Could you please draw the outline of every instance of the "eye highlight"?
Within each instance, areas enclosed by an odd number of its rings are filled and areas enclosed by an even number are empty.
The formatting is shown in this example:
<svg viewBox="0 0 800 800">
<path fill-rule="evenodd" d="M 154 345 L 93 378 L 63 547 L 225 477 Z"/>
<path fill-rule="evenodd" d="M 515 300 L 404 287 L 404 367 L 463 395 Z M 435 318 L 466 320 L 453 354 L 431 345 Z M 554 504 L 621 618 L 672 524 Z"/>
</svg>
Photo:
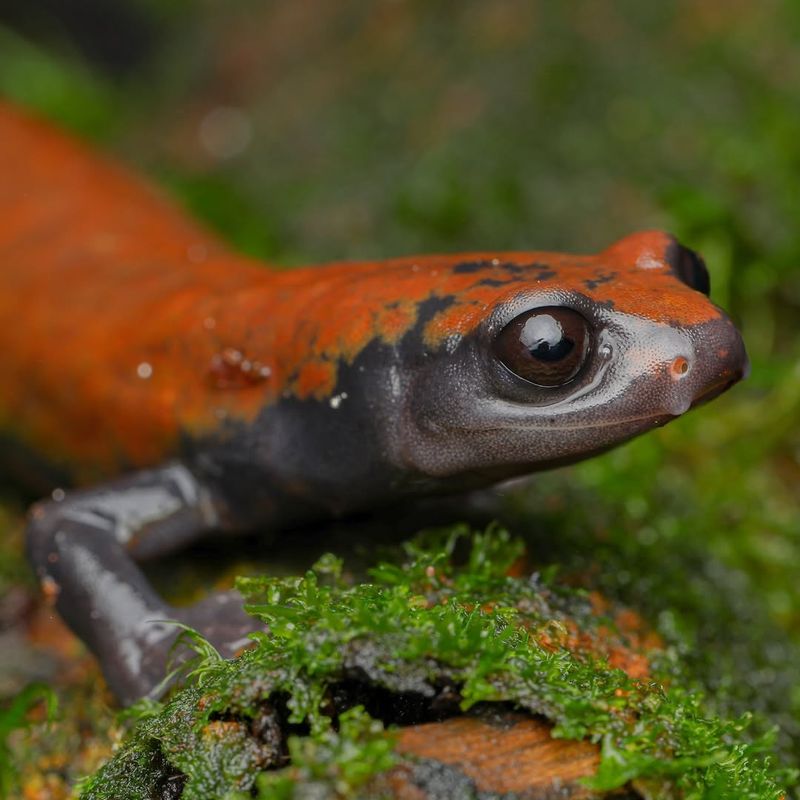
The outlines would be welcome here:
<svg viewBox="0 0 800 800">
<path fill-rule="evenodd" d="M 560 307 L 545 307 L 526 312 L 513 319 L 497 336 L 492 347 L 494 354 L 506 368 L 522 379 L 541 387 L 557 387 L 566 384 L 576 377 L 585 362 L 589 349 L 591 336 L 588 324 L 582 315 L 572 309 Z"/>
</svg>

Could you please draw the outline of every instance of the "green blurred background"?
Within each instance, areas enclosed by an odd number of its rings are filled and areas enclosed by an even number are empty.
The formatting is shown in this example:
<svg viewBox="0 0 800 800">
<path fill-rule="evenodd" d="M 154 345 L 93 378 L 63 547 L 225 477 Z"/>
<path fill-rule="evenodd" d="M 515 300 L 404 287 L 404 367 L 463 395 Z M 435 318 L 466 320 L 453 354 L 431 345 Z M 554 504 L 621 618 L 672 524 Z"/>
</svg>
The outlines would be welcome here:
<svg viewBox="0 0 800 800">
<path fill-rule="evenodd" d="M 778 755 L 788 764 L 800 765 L 800 193 L 800 4 L 791 0 L 661 0 L 654 4 L 631 0 L 463 0 L 438 3 L 422 0 L 240 0 L 236 3 L 144 0 L 22 0 L 0 4 L 0 93 L 71 128 L 160 182 L 184 205 L 245 252 L 282 264 L 470 249 L 599 249 L 634 229 L 665 227 L 706 257 L 712 276 L 712 297 L 740 323 L 754 365 L 750 380 L 710 406 L 605 457 L 537 479 L 533 486 L 507 493 L 506 514 L 541 563 L 553 563 L 639 609 L 681 655 L 722 713 L 756 711 L 761 729 L 779 724 Z M 0 567 L 0 591 L 9 591 L 23 579 L 17 538 L 12 535 Z M 19 506 L 9 503 L 7 528 L 18 532 Z"/>
</svg>

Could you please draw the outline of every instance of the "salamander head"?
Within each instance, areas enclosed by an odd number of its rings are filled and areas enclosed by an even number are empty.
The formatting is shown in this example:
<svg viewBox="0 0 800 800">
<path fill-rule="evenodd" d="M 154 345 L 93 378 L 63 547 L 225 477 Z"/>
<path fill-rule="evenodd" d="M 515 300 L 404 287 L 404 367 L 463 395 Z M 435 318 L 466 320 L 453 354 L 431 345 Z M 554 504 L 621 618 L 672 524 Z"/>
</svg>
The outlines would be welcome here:
<svg viewBox="0 0 800 800">
<path fill-rule="evenodd" d="M 641 233 L 627 237 L 596 256 L 538 256 L 533 264 L 525 255 L 504 256 L 491 275 L 474 268 L 482 293 L 494 285 L 496 298 L 483 304 L 480 315 L 462 292 L 459 304 L 440 311 L 426 324 L 427 357 L 409 387 L 401 435 L 402 459 L 417 472 L 442 478 L 468 475 L 485 482 L 586 458 L 665 423 L 726 390 L 748 373 L 748 362 L 741 336 L 728 317 L 708 299 L 709 277 L 701 258 L 663 233 Z"/>
</svg>

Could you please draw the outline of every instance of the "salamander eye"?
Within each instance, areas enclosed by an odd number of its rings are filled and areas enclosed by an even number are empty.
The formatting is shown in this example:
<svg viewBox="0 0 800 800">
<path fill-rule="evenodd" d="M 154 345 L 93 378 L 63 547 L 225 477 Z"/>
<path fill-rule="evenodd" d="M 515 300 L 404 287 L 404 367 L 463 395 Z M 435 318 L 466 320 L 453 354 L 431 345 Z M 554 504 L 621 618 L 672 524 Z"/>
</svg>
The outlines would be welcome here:
<svg viewBox="0 0 800 800">
<path fill-rule="evenodd" d="M 710 296 L 710 277 L 704 261 L 697 253 L 675 241 L 669 248 L 666 255 L 666 259 L 679 279 L 691 288 L 701 292 L 707 296 Z"/>
<path fill-rule="evenodd" d="M 493 344 L 493 352 L 503 365 L 519 377 L 539 386 L 546 387 L 562 386 L 575 378 L 586 360 L 590 342 L 590 333 L 588 324 L 581 314 L 571 309 L 560 307 L 545 307 L 526 312 L 513 319 L 498 335 Z"/>
</svg>

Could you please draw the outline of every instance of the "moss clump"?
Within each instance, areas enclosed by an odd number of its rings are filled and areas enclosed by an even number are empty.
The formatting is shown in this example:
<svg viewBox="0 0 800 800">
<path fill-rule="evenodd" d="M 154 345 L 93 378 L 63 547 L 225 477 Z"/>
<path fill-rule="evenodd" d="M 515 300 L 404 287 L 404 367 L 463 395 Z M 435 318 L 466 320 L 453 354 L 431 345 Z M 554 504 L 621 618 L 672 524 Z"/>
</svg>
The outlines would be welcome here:
<svg viewBox="0 0 800 800">
<path fill-rule="evenodd" d="M 263 773 L 258 777 L 256 784 L 259 800 L 290 800 L 295 797 L 298 785 L 304 787 L 304 795 L 310 798 L 334 796 L 352 797 L 368 784 L 373 777 L 392 768 L 399 761 L 393 751 L 393 738 L 386 734 L 381 722 L 370 717 L 359 705 L 338 715 L 338 731 L 330 727 L 314 737 L 291 736 L 288 740 L 288 750 L 291 766 L 276 771 Z"/>
<path fill-rule="evenodd" d="M 191 684 L 164 705 L 149 705 L 129 739 L 114 759 L 83 785 L 81 797 L 88 800 L 158 797 L 221 797 L 257 790 L 263 798 L 293 797 L 294 786 L 316 783 L 322 797 L 353 796 L 371 777 L 396 763 L 382 723 L 416 723 L 458 714 L 478 703 L 507 703 L 555 721 L 554 736 L 591 739 L 601 743 L 601 766 L 592 786 L 599 790 L 614 789 L 633 779 L 646 783 L 653 797 L 730 797 L 778 800 L 783 779 L 764 756 L 770 741 L 747 741 L 748 718 L 731 721 L 708 715 L 702 694 L 676 680 L 675 658 L 662 651 L 654 674 L 638 678 L 610 665 L 608 656 L 631 650 L 631 642 L 583 591 L 558 587 L 549 576 L 509 577 L 522 546 L 499 529 L 467 538 L 463 528 L 407 545 L 404 565 L 383 563 L 372 571 L 372 583 L 345 581 L 339 560 L 327 556 L 303 577 L 242 579 L 239 583 L 251 614 L 269 626 L 270 633 L 254 634 L 255 648 L 228 662 L 206 650 L 194 670 Z M 462 545 L 467 553 L 458 566 Z"/>
</svg>

